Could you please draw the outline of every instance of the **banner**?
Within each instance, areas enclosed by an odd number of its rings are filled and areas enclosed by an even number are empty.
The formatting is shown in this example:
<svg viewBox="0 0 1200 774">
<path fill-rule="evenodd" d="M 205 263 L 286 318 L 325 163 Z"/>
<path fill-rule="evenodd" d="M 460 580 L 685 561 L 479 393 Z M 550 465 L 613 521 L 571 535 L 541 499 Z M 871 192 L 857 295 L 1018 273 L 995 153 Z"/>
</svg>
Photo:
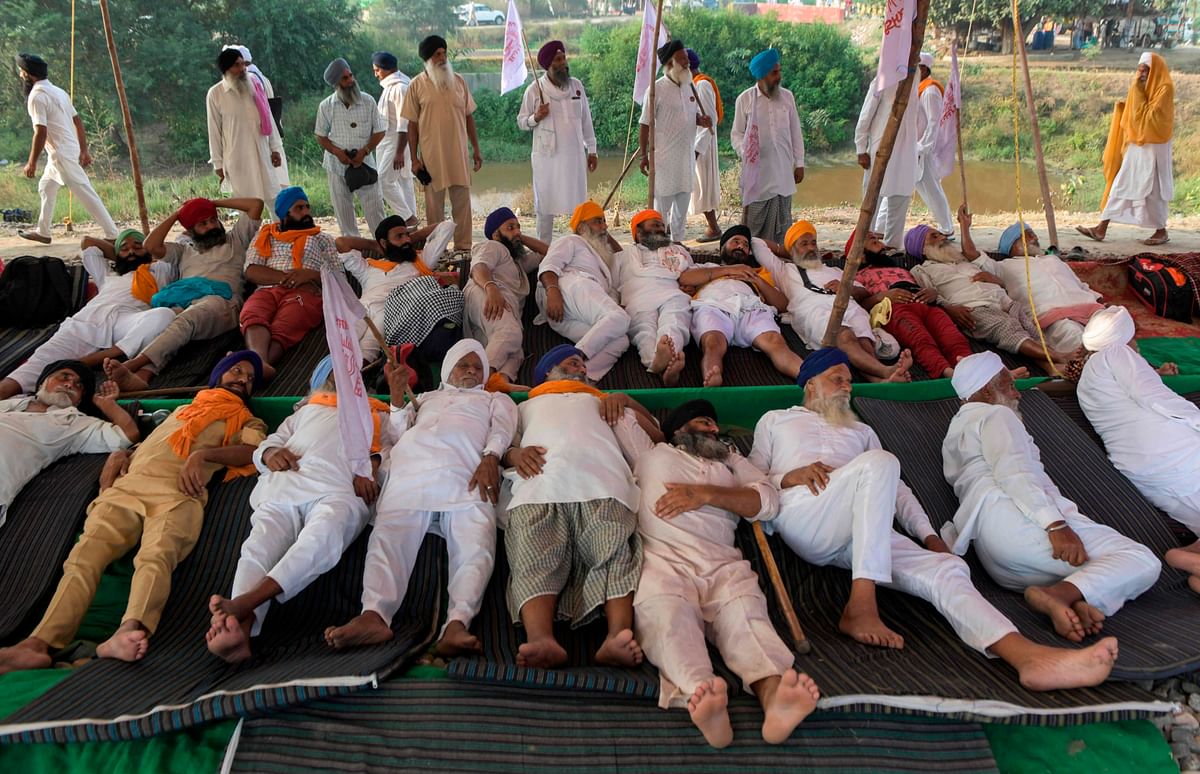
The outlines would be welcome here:
<svg viewBox="0 0 1200 774">
<path fill-rule="evenodd" d="M 902 81 L 907 74 L 912 41 L 912 21 L 915 10 L 915 0 L 887 0 L 883 31 L 883 38 L 875 83 L 876 94 Z"/>
<path fill-rule="evenodd" d="M 515 0 L 509 0 L 506 18 L 500 93 L 502 95 L 524 84 L 528 74 L 522 25 L 516 6 Z"/>
<path fill-rule="evenodd" d="M 960 75 L 957 56 L 957 43 L 951 48 L 951 58 L 950 75 L 943 96 L 943 105 L 936 138 L 932 149 L 931 170 L 939 180 L 953 172 L 957 152 L 959 115 L 961 103 L 961 90 Z"/>
<path fill-rule="evenodd" d="M 757 119 L 757 104 L 759 93 L 758 87 L 754 86 L 754 96 L 749 113 L 748 125 L 743 142 L 742 155 L 742 170 L 740 176 L 740 191 L 743 202 L 749 202 L 748 197 L 754 193 L 760 176 L 760 134 Z"/>
<path fill-rule="evenodd" d="M 321 270 L 323 310 L 327 341 L 332 358 L 335 378 L 338 409 L 338 425 L 344 454 L 351 463 L 354 474 L 371 478 L 370 449 L 374 432 L 374 425 L 368 403 L 367 392 L 361 376 L 362 356 L 358 340 L 357 325 L 366 315 L 366 311 L 348 284 L 344 273 L 323 265 Z"/>
<path fill-rule="evenodd" d="M 652 78 L 657 74 L 658 68 L 657 49 L 669 42 L 669 34 L 664 22 L 660 27 L 656 45 L 652 43 L 656 19 L 657 18 L 653 2 L 647 0 L 644 7 L 644 14 L 636 65 L 633 99 L 636 104 L 642 104 Z"/>
</svg>

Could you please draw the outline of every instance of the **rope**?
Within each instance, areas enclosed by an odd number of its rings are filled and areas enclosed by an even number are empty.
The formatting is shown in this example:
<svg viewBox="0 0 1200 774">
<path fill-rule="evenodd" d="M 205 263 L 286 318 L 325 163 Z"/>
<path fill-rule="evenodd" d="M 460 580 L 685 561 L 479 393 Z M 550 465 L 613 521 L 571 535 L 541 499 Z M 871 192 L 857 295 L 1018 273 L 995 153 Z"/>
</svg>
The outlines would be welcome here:
<svg viewBox="0 0 1200 774">
<path fill-rule="evenodd" d="M 1014 39 L 1011 74 L 1011 95 L 1014 149 L 1015 186 L 1016 206 L 1018 222 L 1021 226 L 1021 243 L 1024 256 L 1026 279 L 1026 290 L 1031 312 L 1038 334 L 1039 342 L 1048 364 L 1054 376 L 1064 377 L 1050 356 L 1044 333 L 1035 304 L 1032 291 L 1031 258 L 1029 253 L 1021 201 L 1020 145 L 1019 140 L 1019 109 L 1017 91 L 1017 69 L 1018 41 Z M 1021 28 L 1019 18 L 1018 0 L 1012 0 L 1012 17 L 1015 36 L 1021 37 Z"/>
<path fill-rule="evenodd" d="M 70 46 L 71 45 L 69 71 L 69 97 L 74 104 L 75 48 L 76 8 L 76 1 L 72 0 L 71 9 Z M 73 191 L 68 187 L 68 213 L 64 223 L 68 232 L 73 231 Z"/>
</svg>

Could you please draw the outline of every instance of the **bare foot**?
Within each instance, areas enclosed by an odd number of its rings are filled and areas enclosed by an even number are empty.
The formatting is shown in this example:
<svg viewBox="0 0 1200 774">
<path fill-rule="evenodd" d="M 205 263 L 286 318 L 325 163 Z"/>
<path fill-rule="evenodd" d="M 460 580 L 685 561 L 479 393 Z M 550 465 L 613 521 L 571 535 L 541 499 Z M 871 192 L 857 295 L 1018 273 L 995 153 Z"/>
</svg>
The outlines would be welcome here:
<svg viewBox="0 0 1200 774">
<path fill-rule="evenodd" d="M 1024 596 L 1027 603 L 1034 610 L 1042 613 L 1050 618 L 1056 632 L 1061 636 L 1073 642 L 1081 642 L 1085 635 L 1085 630 L 1077 614 L 1072 607 L 1049 592 L 1045 587 L 1031 586 L 1026 589 Z"/>
<path fill-rule="evenodd" d="M 325 632 L 325 640 L 333 649 L 342 649 L 359 646 L 379 644 L 391 640 L 394 636 L 391 629 L 375 611 L 366 611 L 340 627 L 328 627 Z"/>
<path fill-rule="evenodd" d="M 53 662 L 48 653 L 48 646 L 40 640 L 29 638 L 13 646 L 0 649 L 0 675 L 14 671 L 50 668 Z"/>
<path fill-rule="evenodd" d="M 658 374 L 663 372 L 670 362 L 675 352 L 673 341 L 669 336 L 663 335 L 657 343 L 654 356 L 648 369 L 651 373 Z"/>
<path fill-rule="evenodd" d="M 595 659 L 598 664 L 609 666 L 635 667 L 643 662 L 643 652 L 640 645 L 635 641 L 632 629 L 624 629 L 613 635 L 609 635 L 595 654 Z"/>
<path fill-rule="evenodd" d="M 1106 617 L 1101 611 L 1084 600 L 1080 600 L 1072 604 L 1072 609 L 1076 614 L 1086 635 L 1092 635 L 1099 634 L 1103 627 L 1103 622 Z"/>
<path fill-rule="evenodd" d="M 839 622 L 840 631 L 861 643 L 881 647 L 903 649 L 904 645 L 903 637 L 893 631 L 884 624 L 875 609 L 852 610 L 848 605 Z"/>
<path fill-rule="evenodd" d="M 453 620 L 448 624 L 444 633 L 434 649 L 437 654 L 444 657 L 481 653 L 482 649 L 479 639 L 470 633 L 461 621 Z"/>
<path fill-rule="evenodd" d="M 275 376 L 278 370 L 264 359 L 263 358 L 262 365 L 262 378 L 264 383 L 271 381 Z"/>
<path fill-rule="evenodd" d="M 679 351 L 674 354 L 671 360 L 668 364 L 662 375 L 664 386 L 670 387 L 674 387 L 678 385 L 681 373 L 685 365 L 685 356 L 683 352 Z"/>
<path fill-rule="evenodd" d="M 140 660 L 145 656 L 148 649 L 148 637 L 147 632 L 141 629 L 132 629 L 123 631 L 119 630 L 107 640 L 97 646 L 96 653 L 98 657 L 116 659 L 128 662 L 134 662 Z"/>
<path fill-rule="evenodd" d="M 1169 566 L 1186 571 L 1192 575 L 1200 575 L 1200 541 L 1185 547 L 1169 549 L 1165 554 L 1164 559 Z"/>
<path fill-rule="evenodd" d="M 249 636 L 250 624 L 241 622 L 232 615 L 227 615 L 223 619 L 215 618 L 211 627 L 206 634 L 207 647 L 210 652 L 228 663 L 238 663 L 249 659 L 252 655 Z"/>
<path fill-rule="evenodd" d="M 901 353 L 895 365 L 890 370 L 890 374 L 882 381 L 895 383 L 898 382 L 909 382 L 912 380 L 908 370 L 912 367 L 913 360 L 910 350 L 904 349 Z"/>
<path fill-rule="evenodd" d="M 1081 649 L 1052 648 L 1041 646 L 1035 646 L 1028 658 L 1022 663 L 1013 665 L 1018 669 L 1021 685 L 1030 690 L 1042 691 L 1095 686 L 1107 679 L 1118 655 L 1118 644 L 1115 637 L 1105 637 L 1094 645 Z"/>
<path fill-rule="evenodd" d="M 253 612 L 254 608 L 248 608 L 238 603 L 237 598 L 230 599 L 217 595 L 211 595 L 208 608 L 212 616 L 212 621 L 214 625 L 226 617 L 231 616 L 240 621 L 244 620 Z"/>
<path fill-rule="evenodd" d="M 714 365 L 705 371 L 703 377 L 703 387 L 718 387 L 723 385 L 723 374 L 721 366 Z"/>
<path fill-rule="evenodd" d="M 565 650 L 551 635 L 544 638 L 527 642 L 518 647 L 517 664 L 523 667 L 552 669 L 564 665 L 567 660 L 567 654 Z"/>
<path fill-rule="evenodd" d="M 1188 585 L 1191 590 L 1196 593 L 1200 595 L 1200 577 L 1194 576 L 1190 576 L 1188 579 Z"/>
<path fill-rule="evenodd" d="M 111 358 L 106 358 L 103 363 L 103 370 L 108 378 L 116 383 L 122 393 L 141 391 L 149 388 L 149 383 L 130 370 L 121 362 Z"/>
<path fill-rule="evenodd" d="M 821 694 L 815 682 L 806 674 L 799 674 L 793 669 L 788 669 L 783 675 L 769 707 L 766 711 L 762 728 L 762 737 L 768 744 L 778 744 L 787 740 L 795 728 L 810 714 L 814 711 Z"/>
<path fill-rule="evenodd" d="M 1013 379 L 1021 379 L 1029 377 L 1029 372 L 1027 367 L 1022 366 L 1008 370 Z"/>
<path fill-rule="evenodd" d="M 724 748 L 732 742 L 733 733 L 727 707 L 728 701 L 728 691 L 726 682 L 717 676 L 708 681 L 701 682 L 688 702 L 688 711 L 693 723 L 701 732 L 708 744 L 715 748 Z"/>
<path fill-rule="evenodd" d="M 943 370 L 941 374 L 942 378 L 952 378 L 954 373 L 954 367 L 948 367 Z"/>
</svg>

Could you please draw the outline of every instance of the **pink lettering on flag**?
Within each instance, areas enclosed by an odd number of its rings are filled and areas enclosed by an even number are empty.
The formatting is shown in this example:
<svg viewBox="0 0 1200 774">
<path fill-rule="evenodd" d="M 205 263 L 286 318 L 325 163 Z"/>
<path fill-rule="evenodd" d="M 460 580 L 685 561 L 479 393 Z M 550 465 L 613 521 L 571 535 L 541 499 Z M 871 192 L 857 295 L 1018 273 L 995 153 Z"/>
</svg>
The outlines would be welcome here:
<svg viewBox="0 0 1200 774">
<path fill-rule="evenodd" d="M 338 399 L 338 424 L 343 452 L 356 475 L 371 477 L 370 449 L 374 432 L 373 423 L 361 374 L 362 356 L 357 337 L 354 333 L 357 323 L 367 315 L 365 309 L 350 287 L 343 272 L 324 266 L 322 270 L 322 299 L 327 341 L 333 361 L 337 366 L 333 369 Z"/>
</svg>

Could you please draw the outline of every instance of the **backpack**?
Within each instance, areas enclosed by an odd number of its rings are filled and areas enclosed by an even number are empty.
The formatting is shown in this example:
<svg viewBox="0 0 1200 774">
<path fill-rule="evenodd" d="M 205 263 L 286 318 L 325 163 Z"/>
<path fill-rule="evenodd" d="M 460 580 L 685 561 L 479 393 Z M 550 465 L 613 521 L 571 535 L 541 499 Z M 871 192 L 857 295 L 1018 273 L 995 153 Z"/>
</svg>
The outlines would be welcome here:
<svg viewBox="0 0 1200 774">
<path fill-rule="evenodd" d="M 61 259 L 54 257 L 19 256 L 9 261 L 0 275 L 0 326 L 27 328 L 41 327 L 62 321 L 77 308 L 77 290 L 72 273 Z"/>
<path fill-rule="evenodd" d="M 1183 270 L 1160 256 L 1135 256 L 1128 265 L 1129 284 L 1143 302 L 1158 316 L 1183 322 L 1190 322 L 1195 298 L 1190 278 Z"/>
</svg>

